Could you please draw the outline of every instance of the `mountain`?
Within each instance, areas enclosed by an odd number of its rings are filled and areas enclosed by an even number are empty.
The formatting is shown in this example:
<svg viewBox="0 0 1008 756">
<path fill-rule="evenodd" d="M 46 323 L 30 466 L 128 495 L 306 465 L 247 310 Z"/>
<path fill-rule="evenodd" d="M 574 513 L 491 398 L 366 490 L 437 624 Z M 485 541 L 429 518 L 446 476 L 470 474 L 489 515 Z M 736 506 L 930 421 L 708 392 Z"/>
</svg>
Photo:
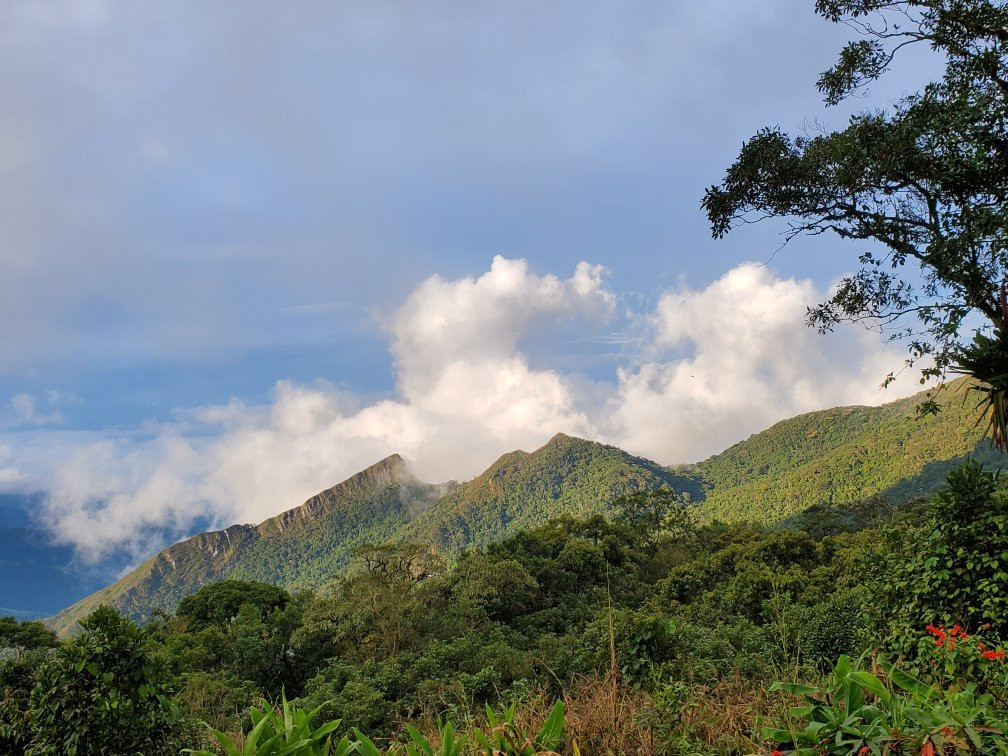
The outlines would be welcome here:
<svg viewBox="0 0 1008 756">
<path fill-rule="evenodd" d="M 417 482 L 399 455 L 393 455 L 307 500 L 303 504 L 256 525 L 234 525 L 224 530 L 203 533 L 168 547 L 114 583 L 59 612 L 49 623 L 61 635 L 70 631 L 78 620 L 104 602 L 128 615 L 142 620 L 156 609 L 172 610 L 179 600 L 205 584 L 226 577 L 257 579 L 295 587 L 316 587 L 330 580 L 349 564 L 353 548 L 367 542 L 382 542 L 394 536 L 398 528 L 445 493 L 446 487 Z"/>
<path fill-rule="evenodd" d="M 411 540 L 434 543 L 443 550 L 457 551 L 468 546 L 483 546 L 518 530 L 536 526 L 553 517 L 564 515 L 584 516 L 607 511 L 613 500 L 626 491 L 666 488 L 695 497 L 703 494 L 701 481 L 689 473 L 678 473 L 614 447 L 557 433 L 546 445 L 531 453 L 520 451 L 505 454 L 480 475 L 447 494 L 410 524 L 406 531 Z"/>
<path fill-rule="evenodd" d="M 772 524 L 812 507 L 844 507 L 872 500 L 897 504 L 934 492 L 950 470 L 970 454 L 991 465 L 1002 466 L 1005 459 L 983 440 L 983 426 L 978 424 L 977 398 L 965 378 L 948 384 L 934 396 L 941 410 L 935 415 L 921 415 L 917 409 L 925 397 L 923 393 L 876 407 L 852 406 L 809 413 L 785 420 L 686 470 L 702 477 L 706 488 L 703 510 L 708 519 L 743 520 Z"/>
<path fill-rule="evenodd" d="M 538 524 L 553 516 L 603 511 L 612 500 L 625 491 L 666 486 L 678 490 L 700 492 L 699 484 L 690 477 L 671 472 L 653 462 L 627 454 L 616 448 L 559 434 L 534 453 L 518 451 L 503 456 L 484 473 L 466 484 L 429 484 L 417 481 L 399 455 L 391 456 L 292 509 L 257 525 L 236 525 L 221 531 L 203 533 L 167 548 L 113 584 L 72 605 L 52 618 L 49 624 L 62 635 L 70 631 L 79 619 L 104 602 L 140 620 L 156 609 L 172 609 L 180 599 L 205 584 L 226 577 L 261 580 L 290 587 L 321 587 L 347 567 L 356 546 L 393 540 L 431 541 L 449 550 L 484 544 L 522 527 Z"/>
<path fill-rule="evenodd" d="M 100 603 L 108 603 L 128 615 L 142 619 L 156 609 L 173 609 L 179 599 L 209 582 L 226 577 L 262 580 L 292 588 L 319 588 L 346 568 L 356 546 L 393 540 L 430 543 L 450 553 L 496 541 L 520 529 L 533 527 L 559 515 L 583 516 L 606 511 L 620 494 L 635 490 L 669 488 L 696 505 L 702 518 L 786 524 L 802 513 L 816 513 L 817 518 L 849 517 L 859 507 L 870 515 L 937 489 L 948 470 L 969 453 L 1001 466 L 1003 460 L 982 441 L 982 429 L 976 425 L 976 399 L 961 380 L 939 392 L 940 413 L 921 417 L 917 411 L 923 394 L 875 407 L 845 407 L 809 413 L 781 422 L 700 463 L 668 468 L 611 446 L 559 434 L 534 452 L 515 451 L 504 455 L 479 476 L 460 484 L 427 484 L 416 479 L 398 454 L 387 458 L 296 507 L 258 525 L 240 525 L 195 536 L 166 549 L 114 583 L 57 614 L 50 622 L 62 634 Z"/>
</svg>

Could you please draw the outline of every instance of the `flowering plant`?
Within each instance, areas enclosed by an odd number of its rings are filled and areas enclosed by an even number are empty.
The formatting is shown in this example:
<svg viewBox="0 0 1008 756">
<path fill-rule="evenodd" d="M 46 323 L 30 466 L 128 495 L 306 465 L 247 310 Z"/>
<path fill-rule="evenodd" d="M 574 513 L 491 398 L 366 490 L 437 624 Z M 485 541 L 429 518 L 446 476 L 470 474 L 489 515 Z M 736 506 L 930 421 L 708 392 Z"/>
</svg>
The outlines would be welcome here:
<svg viewBox="0 0 1008 756">
<path fill-rule="evenodd" d="M 925 627 L 926 634 L 918 642 L 918 667 L 927 672 L 929 678 L 950 689 L 961 689 L 971 680 L 984 692 L 999 693 L 1008 689 L 1008 666 L 1004 663 L 1006 652 L 1000 644 L 980 634 L 990 629 L 989 624 L 981 625 L 976 633 L 971 633 L 957 624 L 947 629 L 941 625 L 930 624 Z"/>
</svg>

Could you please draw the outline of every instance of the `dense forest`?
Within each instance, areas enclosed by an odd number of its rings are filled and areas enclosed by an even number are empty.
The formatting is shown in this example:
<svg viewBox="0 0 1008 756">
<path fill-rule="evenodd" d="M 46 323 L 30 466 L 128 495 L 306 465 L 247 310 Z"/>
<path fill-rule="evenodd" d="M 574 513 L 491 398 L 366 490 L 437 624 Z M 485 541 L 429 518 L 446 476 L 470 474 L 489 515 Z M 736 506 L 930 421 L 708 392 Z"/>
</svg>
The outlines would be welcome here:
<svg viewBox="0 0 1008 756">
<path fill-rule="evenodd" d="M 82 621 L 80 633 L 62 643 L 40 623 L 0 622 L 0 644 L 8 649 L 0 663 L 0 751 L 12 754 L 178 753 L 182 748 L 231 753 L 539 753 L 904 753 L 1005 753 L 1008 682 L 1002 642 L 1008 633 L 1008 492 L 997 474 L 971 461 L 952 471 L 938 495 L 850 528 L 844 518 L 795 517 L 783 528 L 704 521 L 670 492 L 644 491 L 620 498 L 611 516 L 564 517 L 463 554 L 451 565 L 430 544 L 369 545 L 355 549 L 353 569 L 319 590 L 291 592 L 266 583 L 230 579 L 208 585 L 141 626 L 103 606 Z"/>
<path fill-rule="evenodd" d="M 463 754 L 874 754 L 1008 754 L 1008 484 L 1000 475 L 1008 445 L 1008 171 L 1008 6 L 991 0 L 818 0 L 816 12 L 859 33 L 817 83 L 828 105 L 835 105 L 881 77 L 906 45 L 923 42 L 946 59 L 945 75 L 884 111 L 856 114 L 842 131 L 790 137 L 774 126 L 756 133 L 702 203 L 716 238 L 745 223 L 786 217 L 788 241 L 803 233 L 877 243 L 807 318 L 823 331 L 843 322 L 872 323 L 905 340 L 924 381 L 956 372 L 970 379 L 878 408 L 847 407 L 795 417 L 695 465 L 666 468 L 609 446 L 560 435 L 535 452 L 512 451 L 468 483 L 424 484 L 395 455 L 259 526 L 237 525 L 174 545 L 119 581 L 43 624 L 0 617 L 0 752 L 20 756 L 132 754 Z"/>
<path fill-rule="evenodd" d="M 898 506 L 909 499 L 934 493 L 948 472 L 969 455 L 994 463 L 999 456 L 983 438 L 973 384 L 961 379 L 947 385 L 938 396 L 940 413 L 921 417 L 917 409 L 929 394 L 923 393 L 876 407 L 844 407 L 808 413 L 779 423 L 698 464 L 668 468 L 609 445 L 558 434 L 537 450 L 506 453 L 471 481 L 434 484 L 419 481 L 398 454 L 386 458 L 287 511 L 256 525 L 234 525 L 224 530 L 200 534 L 165 549 L 114 583 L 59 613 L 49 624 L 61 635 L 70 632 L 79 620 L 104 603 L 137 621 L 145 621 L 155 610 L 173 611 L 180 599 L 209 583 L 229 578 L 278 584 L 290 591 L 320 590 L 351 565 L 355 548 L 371 543 L 431 543 L 451 561 L 468 548 L 481 547 L 562 516 L 584 517 L 611 513 L 616 499 L 639 490 L 664 490 L 674 493 L 684 504 L 699 505 L 696 515 L 706 521 L 775 523 L 815 506 L 823 519 Z"/>
</svg>

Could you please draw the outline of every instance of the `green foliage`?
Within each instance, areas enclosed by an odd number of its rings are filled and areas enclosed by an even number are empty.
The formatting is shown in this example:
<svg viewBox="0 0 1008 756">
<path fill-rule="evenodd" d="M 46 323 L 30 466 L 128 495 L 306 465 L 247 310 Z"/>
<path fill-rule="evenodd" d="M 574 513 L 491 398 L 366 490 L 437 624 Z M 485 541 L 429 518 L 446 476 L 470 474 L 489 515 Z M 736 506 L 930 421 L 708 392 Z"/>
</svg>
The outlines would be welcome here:
<svg viewBox="0 0 1008 756">
<path fill-rule="evenodd" d="M 259 582 L 234 580 L 230 579 L 208 585 L 181 600 L 176 611 L 177 616 L 186 620 L 192 630 L 202 630 L 212 626 L 219 628 L 225 627 L 236 619 L 243 608 L 250 607 L 258 617 L 265 617 L 277 610 L 283 610 L 290 601 L 290 595 L 284 590 L 275 586 Z"/>
<path fill-rule="evenodd" d="M 240 730 L 247 713 L 249 702 L 261 698 L 261 692 L 253 682 L 239 678 L 227 671 L 194 669 L 179 676 L 179 686 L 174 700 L 190 723 L 202 722 L 214 729 L 231 732 Z M 198 735 L 210 735 L 204 728 Z"/>
<path fill-rule="evenodd" d="M 292 597 L 283 589 L 259 583 L 229 580 L 206 587 L 180 604 L 179 614 L 159 625 L 151 623 L 152 634 L 170 661 L 172 671 L 177 675 L 200 674 L 193 680 L 212 685 L 225 680 L 276 697 L 284 687 L 296 691 L 303 682 L 304 669 L 292 655 L 292 634 L 302 625 L 302 612 L 309 599 L 303 595 Z M 203 696 L 193 689 L 197 704 L 191 708 L 190 714 L 206 719 L 231 718 L 235 709 L 219 708 L 216 713 L 211 713 Z M 211 682 L 204 675 L 212 676 L 216 682 Z M 223 708 L 226 697 L 220 700 Z"/>
<path fill-rule="evenodd" d="M 702 517 L 727 521 L 747 520 L 772 525 L 790 516 L 798 521 L 791 525 L 802 530 L 820 527 L 832 517 L 842 529 L 859 528 L 892 514 L 893 507 L 914 498 L 931 495 L 968 454 L 994 466 L 1005 466 L 1005 459 L 980 440 L 984 432 L 977 425 L 977 399 L 968 388 L 973 384 L 960 380 L 947 385 L 938 395 L 940 414 L 921 416 L 916 409 L 926 395 L 920 394 L 877 407 L 837 408 L 790 418 L 698 464 L 695 469 L 710 488 L 698 512 Z M 808 517 L 800 516 L 812 507 Z"/>
<path fill-rule="evenodd" d="M 802 705 L 790 707 L 785 726 L 763 728 L 763 737 L 796 754 L 907 753 L 1004 753 L 1008 746 L 1004 722 L 993 713 L 993 696 L 978 693 L 972 684 L 961 689 L 944 691 L 928 685 L 895 666 L 878 659 L 883 677 L 862 668 L 861 662 L 853 663 L 848 656 L 840 656 L 824 688 L 788 683 L 776 683 L 771 689 L 804 699 Z"/>
<path fill-rule="evenodd" d="M 818 700 L 835 706 L 833 660 L 880 645 L 893 618 L 914 631 L 900 666 L 942 694 L 923 705 L 897 683 L 898 674 L 868 670 L 899 699 L 900 712 L 921 710 L 931 723 L 959 717 L 956 737 L 969 737 L 968 727 L 998 727 L 1008 698 L 1007 666 L 971 641 L 942 649 L 919 633 L 924 624 L 967 616 L 996 624 L 984 642 L 999 652 L 1002 626 L 977 597 L 989 594 L 996 610 L 1005 594 L 990 561 L 1005 553 L 1002 493 L 995 477 L 972 465 L 952 475 L 931 509 L 897 510 L 857 498 L 879 481 L 907 471 L 901 486 L 927 489 L 948 461 L 928 467 L 928 448 L 967 448 L 978 436 L 953 403 L 941 416 L 923 419 L 925 442 L 900 441 L 912 426 L 912 399 L 877 409 L 858 408 L 818 413 L 783 423 L 729 450 L 677 479 L 711 484 L 706 500 L 685 508 L 671 487 L 586 504 L 587 516 L 561 516 L 532 528 L 503 527 L 504 538 L 460 553 L 453 564 L 417 542 L 357 543 L 351 567 L 316 593 L 232 580 L 202 589 L 180 605 L 177 614 L 159 616 L 142 632 L 144 654 L 165 659 L 185 727 L 208 723 L 185 736 L 191 748 L 227 748 L 213 731 L 234 742 L 252 700 L 277 701 L 277 710 L 260 704 L 242 748 L 299 748 L 290 727 L 304 727 L 305 748 L 321 749 L 347 732 L 346 748 L 361 753 L 454 753 L 495 748 L 517 753 L 561 744 L 524 725 L 545 701 L 565 700 L 569 743 L 578 740 L 601 750 L 606 738 L 633 731 L 657 753 L 750 751 L 765 688 L 773 678 L 811 680 Z M 601 492 L 626 460 L 613 450 L 561 437 L 541 455 L 508 455 L 479 486 L 508 498 L 507 485 L 539 480 L 536 497 L 558 491 L 546 473 L 558 459 Z M 48 735 L 23 725 L 30 687 L 41 697 L 50 679 L 13 662 L 55 653 L 45 649 L 0 653 L 0 687 L 14 691 L 0 707 L 13 753 Z M 790 506 L 818 499 L 827 483 L 810 473 L 844 469 L 854 451 L 885 456 L 882 472 L 852 470 L 849 485 L 833 479 L 833 506 L 815 506 L 773 527 L 692 517 L 735 496 L 732 519 L 742 521 L 759 500 L 770 521 Z M 928 589 L 932 568 L 919 546 L 933 536 L 963 563 Z M 341 492 L 365 502 L 370 492 L 408 485 L 380 469 Z M 317 521 L 299 512 L 273 524 L 288 535 Z M 762 500 L 804 480 L 807 491 L 784 503 Z M 339 719 L 349 728 L 312 741 L 322 722 Z M 893 744 L 922 742 L 919 737 L 886 724 Z M 611 707 L 618 697 L 633 712 L 617 728 Z M 604 475 L 595 478 L 579 465 L 601 454 Z M 502 707 L 475 742 L 473 727 Z M 808 728 L 811 712 L 793 715 L 798 731 Z M 873 727 L 868 710 L 851 727 Z M 859 674 L 842 678 L 873 686 Z M 576 699 L 578 690 L 589 690 L 584 705 Z M 980 591 L 989 578 L 998 590 Z M 624 752 L 639 748 L 620 740 Z M 316 503 L 316 514 L 333 502 Z"/>
<path fill-rule="evenodd" d="M 41 622 L 35 621 L 18 622 L 13 616 L 0 617 L 0 651 L 10 650 L 17 654 L 37 649 L 54 648 L 59 645 L 55 634 Z"/>
<path fill-rule="evenodd" d="M 998 474 L 987 471 L 977 462 L 971 461 L 949 474 L 947 482 L 931 503 L 927 522 L 922 527 L 900 537 L 902 547 L 890 558 L 891 564 L 876 589 L 880 602 L 893 613 L 893 631 L 897 648 L 906 652 L 910 641 L 928 624 L 960 625 L 971 630 L 990 624 L 995 635 L 1008 638 L 1008 494 L 1001 485 Z"/>
<path fill-rule="evenodd" d="M 0 753 L 12 756 L 19 756 L 25 752 L 31 742 L 30 723 L 30 696 L 35 683 L 35 676 L 40 666 L 45 663 L 48 653 L 46 649 L 34 649 L 4 658 L 0 658 Z"/>
<path fill-rule="evenodd" d="M 407 756 L 458 756 L 465 745 L 464 741 L 456 737 L 453 725 L 449 722 L 443 722 L 439 720 L 438 726 L 440 746 L 436 747 L 429 743 L 427 739 L 413 726 L 407 725 L 406 729 L 412 742 L 406 745 Z"/>
<path fill-rule="evenodd" d="M 981 382 L 972 388 L 979 394 L 981 413 L 988 418 L 987 431 L 993 442 L 1000 450 L 1008 449 L 1008 337 L 1003 324 L 994 338 L 979 332 L 974 334 L 972 343 L 965 345 L 958 350 L 955 361 L 954 372 L 966 374 Z M 1008 292 L 1002 284 L 1002 308 L 1008 308 L 1008 300 L 1004 299 Z M 1008 309 L 1003 314 L 1008 315 Z"/>
<path fill-rule="evenodd" d="M 486 712 L 489 725 L 488 733 L 476 728 L 473 734 L 474 739 L 488 756 L 534 756 L 542 751 L 555 751 L 563 741 L 564 713 L 564 705 L 562 701 L 558 701 L 544 721 L 538 733 L 533 735 L 515 724 L 515 705 L 510 706 L 498 715 L 488 705 Z"/>
<path fill-rule="evenodd" d="M 916 665 L 921 677 L 937 685 L 952 688 L 959 688 L 972 683 L 981 693 L 991 693 L 999 700 L 1003 701 L 1008 690 L 1008 668 L 1005 663 L 1006 652 L 998 647 L 999 643 L 988 634 L 969 633 L 957 625 L 946 628 L 941 626 L 929 625 L 925 628 L 928 634 L 920 633 L 916 650 Z"/>
<path fill-rule="evenodd" d="M 148 755 L 177 753 L 174 737 L 179 713 L 171 701 L 172 687 L 160 664 L 148 654 L 144 632 L 133 623 L 106 607 L 101 607 L 82 621 L 82 635 L 68 641 L 39 671 L 30 702 L 32 744 L 27 752 L 33 756 L 142 753 Z"/>
<path fill-rule="evenodd" d="M 534 606 L 541 589 L 539 584 L 522 563 L 515 559 L 494 559 L 486 554 L 474 552 L 462 559 L 454 570 L 452 576 L 453 590 L 458 597 L 482 609 L 490 619 L 506 622 L 516 619 Z"/>
<path fill-rule="evenodd" d="M 356 750 L 347 737 L 333 743 L 333 733 L 340 728 L 341 720 L 335 720 L 313 727 L 312 723 L 318 714 L 321 707 L 309 712 L 293 707 L 282 693 L 280 709 L 276 709 L 263 699 L 261 708 L 253 707 L 249 710 L 252 726 L 240 746 L 226 733 L 214 729 L 213 733 L 220 747 L 227 756 L 344 756 Z M 187 749 L 184 753 L 190 753 L 196 756 L 215 756 L 213 751 L 198 751 Z"/>
<path fill-rule="evenodd" d="M 891 110 L 866 112 L 854 116 L 842 131 L 791 138 L 776 128 L 764 128 L 746 143 L 720 185 L 709 187 L 703 201 L 715 237 L 721 237 L 737 224 L 768 217 L 788 218 L 788 236 L 833 232 L 846 239 L 872 240 L 882 245 L 882 252 L 863 252 L 860 271 L 842 280 L 828 301 L 810 312 L 809 322 L 826 331 L 841 321 L 871 321 L 887 327 L 907 315 L 918 322 L 894 334 L 907 338 L 911 362 L 929 354 L 923 376 L 941 375 L 959 360 L 967 373 L 978 352 L 961 353 L 961 339 L 977 329 L 965 319 L 973 312 L 984 317 L 1002 345 L 999 368 L 975 374 L 982 380 L 1007 373 L 1003 359 L 1008 314 L 1004 284 L 1008 266 L 1004 241 L 1008 225 L 1008 176 L 1002 154 L 1008 125 L 1008 10 L 1003 0 L 818 0 L 815 10 L 833 23 L 845 23 L 862 35 L 843 49 L 836 65 L 821 76 L 818 86 L 831 106 L 882 75 L 903 46 L 924 43 L 944 59 L 943 77 L 893 103 Z M 1002 429 L 994 440 L 1005 439 L 1003 405 L 996 403 Z M 905 274 L 907 262 L 918 270 Z"/>
<path fill-rule="evenodd" d="M 458 552 L 469 546 L 486 546 L 520 530 L 538 526 L 553 518 L 568 516 L 584 517 L 608 511 L 620 496 L 637 490 L 668 489 L 695 498 L 702 495 L 702 484 L 693 474 L 673 472 L 647 460 L 632 456 L 617 448 L 558 434 L 548 444 L 532 453 L 516 452 L 505 455 L 479 476 L 450 492 L 406 528 L 406 537 L 435 544 L 449 552 Z"/>
<path fill-rule="evenodd" d="M 51 650 L 58 645 L 55 634 L 38 621 L 19 622 L 13 617 L 0 617 L 0 753 L 12 756 L 23 754 L 30 744 L 29 716 L 29 702 L 37 670 L 46 660 Z"/>
<path fill-rule="evenodd" d="M 605 445 L 559 435 L 539 450 L 505 455 L 480 476 L 464 484 L 427 485 L 412 479 L 400 458 L 388 458 L 291 510 L 254 527 L 242 525 L 198 536 L 170 547 L 113 585 L 60 613 L 51 624 L 61 634 L 69 633 L 78 619 L 100 603 L 108 603 L 134 619 L 146 618 L 154 609 L 173 610 L 182 598 L 209 583 L 225 578 L 260 581 L 288 588 L 326 591 L 333 580 L 354 569 L 355 552 L 369 544 L 418 542 L 446 549 L 453 559 L 471 547 L 484 548 L 556 519 L 584 521 L 582 536 L 614 563 L 620 551 L 647 551 L 647 569 L 661 570 L 669 562 L 649 559 L 662 547 L 666 558 L 681 559 L 687 546 L 677 536 L 694 521 L 750 521 L 824 534 L 862 528 L 912 498 L 931 494 L 964 455 L 973 452 L 990 464 L 1002 464 L 980 440 L 975 401 L 964 383 L 955 383 L 942 393 L 940 416 L 917 417 L 920 396 L 877 407 L 839 408 L 787 420 L 697 465 L 671 470 Z M 678 520 L 661 524 L 667 530 L 656 540 L 654 525 L 634 526 L 635 514 L 616 502 L 627 495 L 649 505 L 680 501 L 691 506 L 671 508 Z M 624 525 L 624 533 L 606 532 L 604 541 L 591 534 L 600 519 L 616 517 Z M 567 555 L 571 568 L 581 558 L 590 570 L 602 564 L 579 544 Z M 515 584 L 517 603 L 537 601 L 530 583 Z M 504 603 L 490 612 L 515 613 L 504 590 L 496 593 Z M 477 604 L 492 599 L 471 595 Z"/>
</svg>

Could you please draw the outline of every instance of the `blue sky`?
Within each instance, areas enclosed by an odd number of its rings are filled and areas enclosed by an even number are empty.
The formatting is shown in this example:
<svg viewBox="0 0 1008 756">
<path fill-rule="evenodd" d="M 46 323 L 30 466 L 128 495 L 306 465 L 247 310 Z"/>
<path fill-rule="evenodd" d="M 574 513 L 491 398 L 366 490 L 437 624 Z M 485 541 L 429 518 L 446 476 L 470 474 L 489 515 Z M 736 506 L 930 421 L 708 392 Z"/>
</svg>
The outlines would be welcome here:
<svg viewBox="0 0 1008 756">
<path fill-rule="evenodd" d="M 558 430 L 588 435 L 668 463 L 697 460 L 789 414 L 840 403 L 885 401 L 917 387 L 911 379 L 880 395 L 877 384 L 904 356 L 872 335 L 850 331 L 822 339 L 801 325 L 803 311 L 854 265 L 859 249 L 833 239 L 799 240 L 774 256 L 780 225 L 751 226 L 713 242 L 699 204 L 705 186 L 718 180 L 744 140 L 765 124 L 792 130 L 842 124 L 853 109 L 878 106 L 916 86 L 935 62 L 914 58 L 862 100 L 826 111 L 813 87 L 847 35 L 814 15 L 811 1 L 407 3 L 77 2 L 7 2 L 0 8 L 0 323 L 0 486 L 48 493 L 43 514 L 55 536 L 93 559 L 128 542 L 140 554 L 204 517 L 219 524 L 263 519 L 392 451 L 403 452 L 428 479 L 471 476 L 504 450 L 537 446 Z"/>
</svg>

